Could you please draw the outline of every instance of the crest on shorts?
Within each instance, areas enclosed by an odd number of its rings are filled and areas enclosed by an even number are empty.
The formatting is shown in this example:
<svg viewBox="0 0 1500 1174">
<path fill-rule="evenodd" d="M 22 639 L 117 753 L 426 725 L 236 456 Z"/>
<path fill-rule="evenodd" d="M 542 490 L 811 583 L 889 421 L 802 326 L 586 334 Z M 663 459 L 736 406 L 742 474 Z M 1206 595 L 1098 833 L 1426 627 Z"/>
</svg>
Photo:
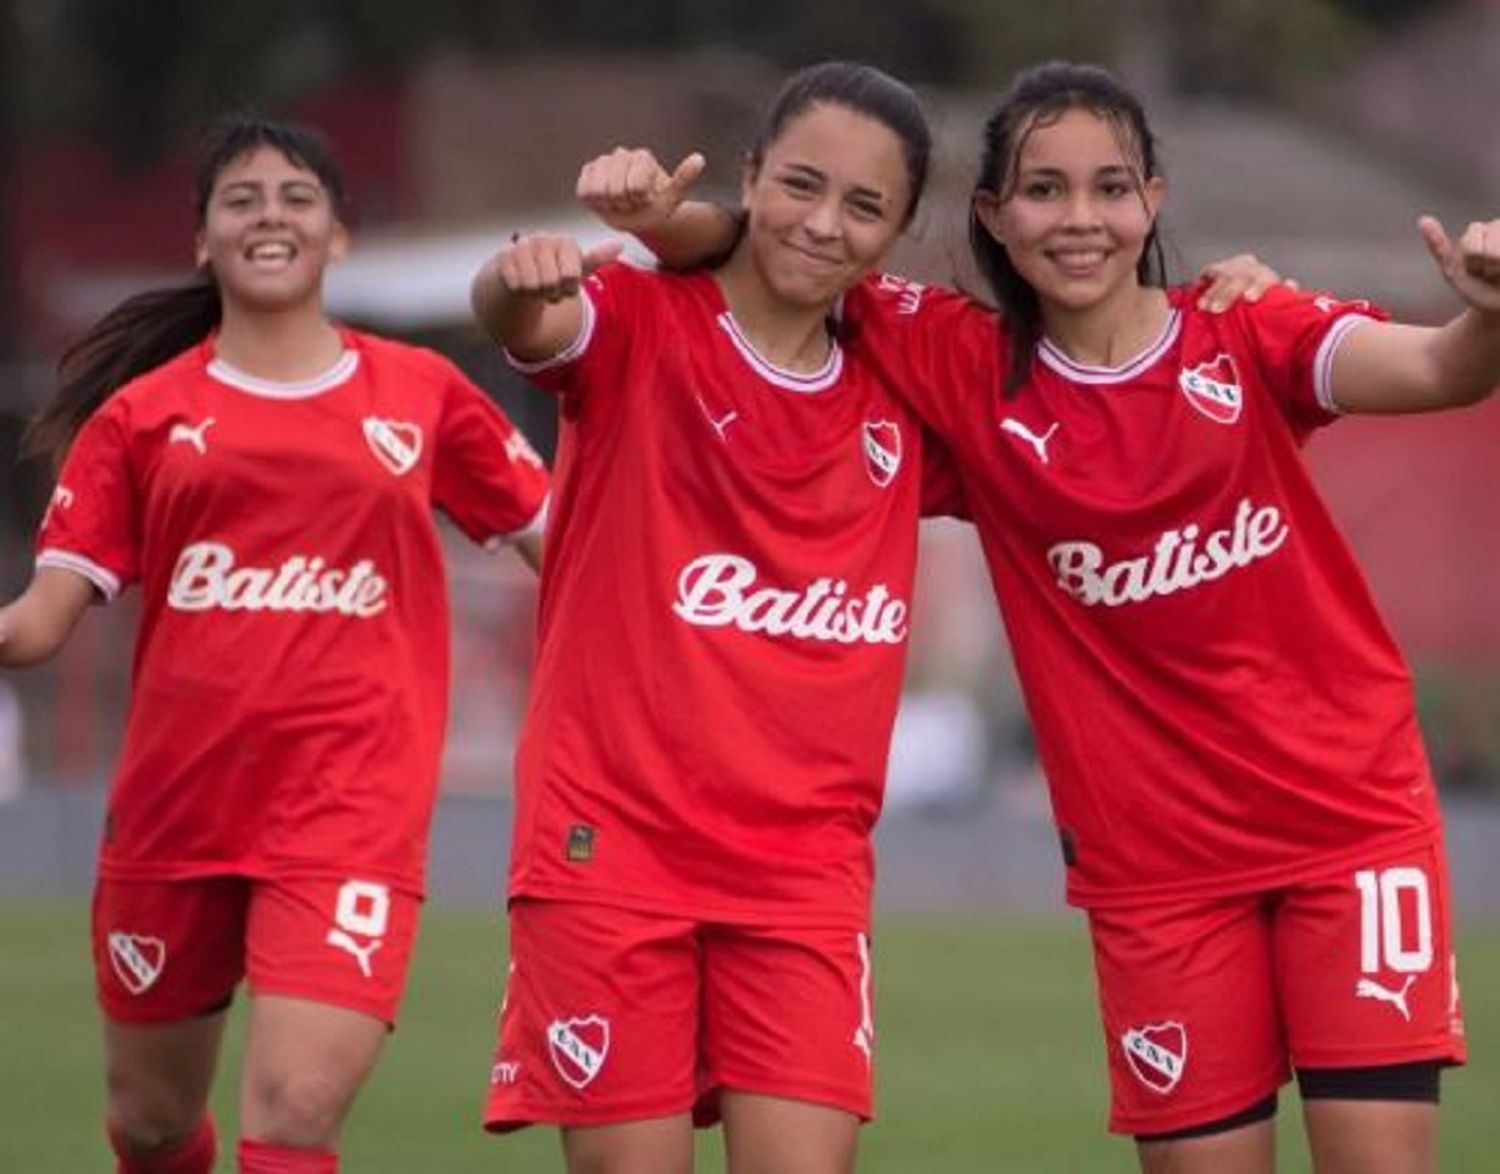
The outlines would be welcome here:
<svg viewBox="0 0 1500 1174">
<path fill-rule="evenodd" d="M 877 421 L 867 421 L 863 424 L 861 437 L 867 470 L 873 482 L 880 488 L 886 488 L 895 477 L 901 462 L 901 437 L 898 425 L 891 421 L 881 420 Z"/>
<path fill-rule="evenodd" d="M 549 1053 L 555 1068 L 565 1081 L 576 1089 L 583 1089 L 595 1079 L 604 1065 L 610 1047 L 610 1027 L 607 1019 L 597 1014 L 586 1017 L 552 1021 L 547 1030 Z"/>
<path fill-rule="evenodd" d="M 132 995 L 140 996 L 157 981 L 163 971 L 166 959 L 166 946 L 161 939 L 112 930 L 107 936 L 107 948 L 112 968 L 122 984 Z"/>
<path fill-rule="evenodd" d="M 1220 424 L 1233 424 L 1239 417 L 1243 402 L 1243 395 L 1235 365 L 1228 353 L 1221 353 L 1214 360 L 1180 372 L 1179 381 L 1181 389 L 1191 405 L 1202 414 Z"/>
<path fill-rule="evenodd" d="M 1179 1082 L 1185 1069 L 1188 1051 L 1187 1031 L 1180 1022 L 1171 1021 L 1127 1030 L 1120 1038 L 1123 1052 L 1134 1074 L 1149 1089 L 1163 1095 L 1170 1093 Z"/>
<path fill-rule="evenodd" d="M 422 430 L 415 424 L 366 416 L 363 421 L 363 431 L 370 449 L 386 468 L 397 476 L 401 476 L 414 467 L 420 457 L 422 449 Z"/>
</svg>

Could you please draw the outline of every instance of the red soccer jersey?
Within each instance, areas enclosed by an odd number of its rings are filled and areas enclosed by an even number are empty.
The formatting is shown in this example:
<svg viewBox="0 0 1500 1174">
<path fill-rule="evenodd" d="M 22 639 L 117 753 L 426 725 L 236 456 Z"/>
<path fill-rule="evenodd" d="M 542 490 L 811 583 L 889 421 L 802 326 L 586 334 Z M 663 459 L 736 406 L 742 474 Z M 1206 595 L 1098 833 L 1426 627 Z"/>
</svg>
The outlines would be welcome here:
<svg viewBox="0 0 1500 1174">
<path fill-rule="evenodd" d="M 923 473 L 938 470 L 910 413 L 837 346 L 817 375 L 795 375 L 766 363 L 740 333 L 711 275 L 663 275 L 610 264 L 586 283 L 584 330 L 576 343 L 550 363 L 520 367 L 560 396 L 562 425 L 539 608 L 538 659 L 518 759 L 518 803 L 511 895 L 614 903 L 643 910 L 738 922 L 864 925 L 872 875 L 870 833 L 878 813 L 905 652 Z"/>
<path fill-rule="evenodd" d="M 449 363 L 429 352 L 350 331 L 341 361 L 321 379 L 294 385 L 261 382 L 214 359 L 211 341 L 198 345 L 118 391 L 92 416 L 73 444 L 38 539 L 38 564 L 82 573 L 109 599 L 138 579 L 143 602 L 124 749 L 109 800 L 101 869 L 106 877 L 159 879 L 229 873 L 255 876 L 353 873 L 419 892 L 448 703 L 448 604 L 433 507 L 481 543 L 524 530 L 538 519 L 548 487 L 541 463 L 499 410 Z"/>
<path fill-rule="evenodd" d="M 1299 448 L 1312 429 L 1333 418 L 1327 371 L 1339 339 L 1373 313 L 1367 306 L 1278 290 L 1217 316 L 1195 308 L 1196 291 L 1173 291 L 1170 322 L 1154 346 L 1121 368 L 1080 367 L 1044 341 L 1017 395 L 1002 394 L 1009 357 L 993 314 L 959 296 L 886 277 L 866 283 L 847 303 L 856 348 L 868 351 L 952 449 L 987 556 L 1047 777 L 1068 869 L 1070 900 L 1086 905 L 1269 888 L 1376 847 L 1421 842 L 1437 824 L 1435 797 L 1416 721 L 1409 673 L 1301 460 Z"/>
</svg>

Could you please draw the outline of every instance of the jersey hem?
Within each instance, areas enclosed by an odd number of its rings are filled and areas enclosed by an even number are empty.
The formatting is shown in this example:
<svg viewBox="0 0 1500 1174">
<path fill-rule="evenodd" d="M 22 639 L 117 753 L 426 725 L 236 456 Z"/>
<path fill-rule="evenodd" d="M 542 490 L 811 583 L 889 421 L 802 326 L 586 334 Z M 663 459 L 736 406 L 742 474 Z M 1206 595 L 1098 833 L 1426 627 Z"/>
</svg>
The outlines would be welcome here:
<svg viewBox="0 0 1500 1174">
<path fill-rule="evenodd" d="M 506 906 L 518 900 L 582 903 L 698 922 L 788 928 L 821 928 L 867 932 L 870 926 L 870 903 L 865 903 L 863 915 L 850 916 L 799 906 L 758 906 L 752 910 L 732 904 L 718 904 L 702 901 L 673 901 L 631 894 L 607 893 L 591 888 L 536 884 L 511 884 Z"/>
<path fill-rule="evenodd" d="M 234 878 L 257 881 L 361 879 L 383 884 L 405 895 L 425 901 L 426 881 L 398 874 L 385 869 L 368 867 L 355 862 L 346 864 L 280 865 L 232 862 L 128 863 L 104 860 L 99 863 L 98 875 L 100 880 L 123 882 L 172 882 L 224 878 Z"/>
<path fill-rule="evenodd" d="M 1416 830 L 1367 840 L 1348 850 L 1307 859 L 1276 864 L 1219 877 L 1213 881 L 1185 880 L 1123 889 L 1117 886 L 1084 885 L 1069 878 L 1066 899 L 1069 905 L 1085 909 L 1123 908 L 1179 900 L 1208 900 L 1287 888 L 1319 879 L 1348 865 L 1376 854 L 1384 854 L 1441 843 L 1442 829 L 1440 822 L 1434 821 Z"/>
</svg>

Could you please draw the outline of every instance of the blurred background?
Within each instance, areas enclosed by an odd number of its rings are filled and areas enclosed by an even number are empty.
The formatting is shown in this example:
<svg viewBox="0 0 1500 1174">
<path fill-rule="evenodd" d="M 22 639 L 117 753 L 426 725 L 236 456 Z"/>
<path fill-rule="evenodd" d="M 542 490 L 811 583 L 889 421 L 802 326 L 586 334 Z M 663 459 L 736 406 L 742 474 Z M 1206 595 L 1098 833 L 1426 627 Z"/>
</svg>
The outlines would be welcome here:
<svg viewBox="0 0 1500 1174">
<path fill-rule="evenodd" d="M 1435 321 L 1454 307 L 1412 228 L 1419 212 L 1434 211 L 1453 228 L 1493 212 L 1500 185 L 1500 0 L 1059 0 L 1040 6 L 969 0 L 802 4 L 784 0 L 507 0 L 265 0 L 252 6 L 201 5 L 190 0 L 9 0 L 0 11 L 0 586 L 8 595 L 23 586 L 50 470 L 14 457 L 24 420 L 47 393 L 58 350 L 124 294 L 185 274 L 194 236 L 188 197 L 197 134 L 218 114 L 250 110 L 311 123 L 331 137 L 355 198 L 356 252 L 330 279 L 330 304 L 344 319 L 446 351 L 496 395 L 545 452 L 554 434 L 551 403 L 506 372 L 468 320 L 467 281 L 512 229 L 561 224 L 596 233 L 569 201 L 579 163 L 619 142 L 649 144 L 670 161 L 697 147 L 711 159 L 705 192 L 728 197 L 758 112 L 787 69 L 832 55 L 868 59 L 920 85 L 940 135 L 933 193 L 893 267 L 977 290 L 961 235 L 984 116 L 1015 67 L 1051 55 L 1105 61 L 1123 72 L 1148 100 L 1173 188 L 1165 222 L 1177 277 L 1218 256 L 1249 249 L 1303 284 L 1371 298 L 1403 316 Z M 1449 795 L 1495 796 L 1500 778 L 1500 543 L 1489 515 L 1499 487 L 1500 403 L 1429 419 L 1344 422 L 1313 441 L 1308 454 L 1416 671 L 1431 750 Z M 929 530 L 909 690 L 892 766 L 891 806 L 951 814 L 998 803 L 1032 815 L 1042 810 L 1024 723 L 973 539 L 961 526 Z M 118 747 L 135 616 L 132 599 L 92 616 L 53 666 L 0 680 L 0 797 L 36 788 L 97 789 Z M 512 560 L 492 558 L 450 543 L 456 626 L 454 706 L 444 786 L 456 795 L 503 797 L 527 674 L 533 588 Z"/>
<path fill-rule="evenodd" d="M 940 146 L 930 199 L 892 266 L 923 279 L 978 286 L 964 259 L 963 226 L 984 117 L 1015 68 L 1052 55 L 1110 63 L 1143 94 L 1156 125 L 1171 193 L 1164 223 L 1176 278 L 1217 257 L 1248 249 L 1303 285 L 1374 299 L 1402 317 L 1437 322 L 1455 308 L 1413 228 L 1420 212 L 1437 213 L 1452 230 L 1500 211 L 1500 0 L 881 0 L 271 0 L 224 5 L 182 0 L 5 0 L 0 6 L 0 592 L 22 589 L 51 471 L 16 458 L 17 440 L 67 342 L 126 293 L 185 275 L 192 257 L 191 177 L 196 135 L 214 116 L 251 110 L 315 125 L 331 139 L 356 202 L 356 249 L 329 282 L 332 311 L 351 323 L 432 346 L 454 357 L 550 454 L 553 406 L 502 368 L 467 317 L 471 274 L 513 230 L 557 225 L 597 234 L 570 203 L 579 163 L 619 143 L 651 145 L 669 164 L 693 148 L 709 155 L 705 193 L 729 199 L 757 114 L 788 69 L 831 56 L 867 59 L 916 84 L 930 108 Z M 1061 878 L 1028 735 L 976 543 L 962 526 L 934 524 L 926 531 L 909 685 L 892 760 L 889 813 L 881 828 L 881 905 L 887 919 L 887 999 L 898 1063 L 886 1067 L 898 1127 L 877 1136 L 871 1169 L 909 1169 L 938 1156 L 954 1133 L 984 1132 L 992 1160 L 1023 1127 L 995 1116 L 1007 1088 L 1037 1128 L 1095 1137 L 1103 1100 L 1093 1057 L 1055 1094 L 1056 1120 L 1036 1107 L 1070 1032 L 1096 1037 L 1081 938 L 1021 934 L 1016 925 L 1060 913 Z M 1490 1002 L 1475 1010 L 1493 1032 L 1500 1001 L 1500 627 L 1500 537 L 1490 516 L 1500 493 L 1500 402 L 1428 419 L 1344 421 L 1313 440 L 1307 455 L 1416 672 L 1422 717 L 1449 814 L 1456 897 Z M 11 1012 L 45 987 L 70 990 L 55 1019 L 77 1019 L 89 1002 L 83 914 L 104 784 L 119 743 L 136 614 L 132 596 L 91 615 L 54 664 L 0 678 L 0 1006 Z M 432 864 L 437 903 L 498 909 L 508 829 L 511 754 L 527 686 L 535 587 L 516 561 L 475 551 L 448 532 L 455 624 L 454 701 Z M 483 1009 L 492 994 L 493 916 L 433 922 L 439 942 L 418 965 L 436 968 L 478 934 L 486 964 L 465 996 Z M 988 1046 L 975 1023 L 1005 991 L 1000 973 L 1026 986 L 1033 1042 Z M 97 1138 L 57 1158 L 51 1127 L 0 1167 L 71 1171 L 100 1165 Z M 50 1103 L 98 1083 L 93 1042 L 78 1042 L 79 1060 L 49 1093 L 38 1069 L 2 1082 Z M 1495 1064 L 1473 1090 L 1473 1146 L 1447 1168 L 1476 1171 L 1492 1158 Z M 370 1145 L 358 1169 L 469 1169 L 400 1158 L 400 1130 Z M 431 1076 L 387 1077 L 370 1095 L 399 1121 Z M 416 1018 L 438 1001 L 461 1005 L 434 968 L 414 975 Z M 1062 1156 L 1053 1168 L 1028 1149 L 1013 1169 L 1099 1169 L 1097 1156 Z M 974 976 L 971 990 L 934 992 L 931 957 L 953 958 L 943 977 Z M 465 1021 L 476 1077 L 488 1042 Z M 935 1070 L 951 1078 L 940 1093 L 911 1088 Z M 439 1036 L 432 1024 L 402 1035 L 406 1049 Z M 954 926 L 948 938 L 921 937 L 930 921 Z M 956 1157 L 944 1169 L 1003 1168 Z"/>
</svg>

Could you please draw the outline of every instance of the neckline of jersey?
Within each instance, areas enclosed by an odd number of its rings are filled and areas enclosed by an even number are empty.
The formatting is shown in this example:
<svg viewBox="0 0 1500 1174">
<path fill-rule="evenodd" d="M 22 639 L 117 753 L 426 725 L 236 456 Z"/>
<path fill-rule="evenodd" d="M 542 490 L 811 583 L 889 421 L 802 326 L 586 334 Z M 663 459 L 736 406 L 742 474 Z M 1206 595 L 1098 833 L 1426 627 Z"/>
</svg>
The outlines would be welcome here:
<svg viewBox="0 0 1500 1174">
<path fill-rule="evenodd" d="M 828 356 L 822 366 L 815 372 L 801 373 L 778 365 L 761 354 L 739 326 L 731 311 L 725 309 L 717 317 L 718 324 L 745 360 L 760 377 L 775 385 L 798 393 L 809 394 L 823 391 L 837 382 L 842 372 L 843 352 L 837 340 L 831 338 Z"/>
<path fill-rule="evenodd" d="M 359 352 L 347 345 L 333 365 L 319 375 L 307 380 L 295 381 L 279 381 L 260 378 L 242 370 L 217 357 L 211 358 L 207 365 L 208 374 L 220 382 L 246 393 L 272 399 L 291 400 L 310 398 L 327 392 L 345 383 L 352 378 L 359 365 Z"/>
<path fill-rule="evenodd" d="M 1038 355 L 1042 362 L 1067 379 L 1078 383 L 1100 385 L 1122 384 L 1136 378 L 1160 360 L 1175 343 L 1181 330 L 1182 315 L 1179 308 L 1173 307 L 1159 336 L 1136 356 L 1117 366 L 1107 366 L 1084 364 L 1072 360 L 1051 340 L 1044 337 L 1038 345 Z"/>
</svg>

